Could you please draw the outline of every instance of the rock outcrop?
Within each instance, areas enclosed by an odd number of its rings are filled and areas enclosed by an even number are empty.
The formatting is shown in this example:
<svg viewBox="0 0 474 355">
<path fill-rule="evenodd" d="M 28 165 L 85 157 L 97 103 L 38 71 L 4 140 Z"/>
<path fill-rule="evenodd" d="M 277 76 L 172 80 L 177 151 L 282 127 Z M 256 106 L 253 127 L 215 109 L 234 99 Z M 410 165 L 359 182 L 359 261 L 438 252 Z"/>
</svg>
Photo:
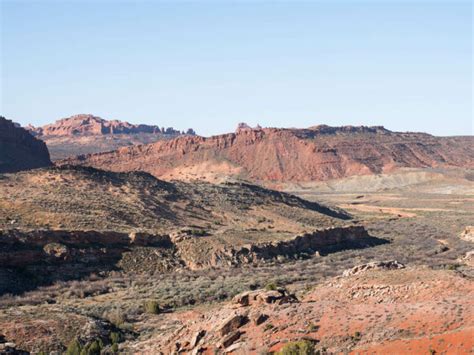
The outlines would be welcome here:
<svg viewBox="0 0 474 355">
<path fill-rule="evenodd" d="M 429 349 L 436 349 L 436 353 L 469 353 L 473 346 L 472 333 L 472 288 L 469 279 L 448 271 L 414 267 L 397 271 L 383 270 L 371 270 L 359 275 L 329 278 L 303 293 L 298 302 L 285 303 L 256 301 L 268 294 L 280 293 L 276 291 L 257 290 L 238 295 L 230 302 L 204 307 L 193 312 L 185 311 L 162 315 L 175 327 L 168 331 L 163 327 L 154 336 L 142 341 L 142 346 L 130 347 L 131 352 L 154 353 L 161 351 L 168 354 L 177 349 L 182 353 L 218 353 L 247 354 L 270 353 L 278 354 L 287 345 L 296 342 L 311 344 L 306 352 L 290 351 L 280 353 L 319 353 L 323 354 L 356 353 L 373 353 L 377 354 L 412 353 L 415 346 L 419 353 L 434 353 Z M 250 295 L 256 295 L 254 301 L 242 306 L 240 301 Z M 203 334 L 198 343 L 190 341 L 197 332 Z M 451 309 L 446 306 L 442 299 L 450 299 Z M 387 314 L 392 307 L 397 311 Z M 451 310 L 456 307 L 458 314 Z M 252 320 L 261 318 L 258 322 Z"/>
<path fill-rule="evenodd" d="M 5 337 L 1 334 L 0 335 L 0 354 L 3 355 L 27 355 L 31 354 L 29 352 L 17 349 L 15 343 L 6 341 Z"/>
<path fill-rule="evenodd" d="M 365 229 L 359 226 L 332 228 L 302 235 L 289 240 L 272 243 L 259 243 L 239 248 L 225 248 L 215 251 L 201 259 L 200 263 L 196 263 L 186 255 L 186 249 L 181 249 L 181 243 L 166 235 L 133 232 L 129 233 L 106 231 L 37 230 L 25 231 L 15 229 L 0 231 L 0 269 L 5 268 L 15 269 L 22 268 L 29 268 L 37 273 L 48 269 L 48 265 L 61 265 L 62 277 L 71 272 L 70 277 L 76 277 L 82 271 L 89 272 L 98 267 L 109 269 L 118 265 L 123 269 L 131 270 L 152 267 L 158 270 L 167 271 L 177 267 L 185 267 L 195 269 L 255 263 L 280 257 L 294 258 L 303 254 L 307 255 L 328 247 L 351 247 L 350 243 L 357 244 L 365 241 L 369 237 Z M 252 302 L 259 296 L 262 303 L 291 302 L 291 297 L 279 290 L 262 294 L 247 294 L 248 298 L 240 301 L 242 305 Z M 0 282 L 0 295 L 3 290 Z M 157 255 L 159 260 L 153 260 Z"/>
<path fill-rule="evenodd" d="M 49 166 L 51 164 L 49 153 L 45 143 L 34 137 L 27 131 L 4 117 L 0 116 L 0 173 L 13 172 Z"/>
<path fill-rule="evenodd" d="M 55 123 L 46 125 L 41 127 L 27 126 L 27 128 L 34 136 L 69 136 L 92 135 L 105 135 L 128 134 L 150 133 L 155 134 L 180 135 L 181 132 L 171 127 L 165 128 L 161 128 L 155 125 L 135 124 L 131 124 L 127 122 L 116 120 L 108 120 L 89 114 L 80 114 L 58 120 Z M 191 135 L 196 134 L 192 129 L 188 129 L 186 134 Z"/>
<path fill-rule="evenodd" d="M 268 260 L 281 260 L 307 258 L 312 255 L 327 251 L 330 252 L 345 249 L 362 248 L 379 244 L 386 243 L 386 241 L 378 238 L 371 237 L 367 232 L 363 226 L 344 226 L 342 227 L 328 228 L 314 231 L 283 240 L 271 242 L 267 242 L 244 245 L 240 247 L 223 247 L 216 250 L 209 254 L 207 258 L 199 258 L 197 261 L 193 254 L 186 253 L 186 249 L 179 250 L 178 253 L 185 264 L 191 269 L 199 269 L 213 267 L 223 267 L 232 265 L 253 264 Z"/>
<path fill-rule="evenodd" d="M 212 181 L 228 177 L 241 178 L 262 183 L 275 184 L 289 182 L 307 182 L 340 178 L 356 175 L 387 173 L 403 167 L 417 168 L 436 167 L 474 167 L 474 137 L 436 137 L 428 134 L 392 132 L 382 127 L 339 127 L 319 126 L 303 129 L 252 128 L 241 123 L 236 132 L 212 137 L 187 136 L 146 145 L 121 148 L 112 152 L 84 155 L 68 160 L 63 163 L 91 166 L 114 171 L 124 171 L 143 170 L 163 179 L 180 179 L 184 180 L 201 179 Z"/>
<path fill-rule="evenodd" d="M 170 127 L 166 128 L 155 125 L 136 124 L 115 120 L 106 120 L 96 116 L 88 114 L 82 114 L 58 120 L 54 123 L 39 127 L 27 126 L 27 129 L 34 135 L 44 140 L 47 144 L 53 160 L 62 159 L 76 155 L 109 151 L 125 146 L 153 143 L 157 141 L 171 139 L 183 135 L 192 136 L 196 134 L 194 130 L 190 128 L 186 131 L 180 131 Z"/>
<path fill-rule="evenodd" d="M 11 275 L 7 277 L 0 277 L 0 293 L 22 291 L 59 280 L 77 279 L 93 272 L 98 273 L 114 270 L 118 268 L 126 272 L 143 272 L 143 270 L 154 270 L 161 273 L 185 268 L 192 269 L 237 266 L 241 264 L 259 264 L 269 259 L 288 258 L 297 258 L 302 255 L 308 255 L 317 249 L 332 248 L 350 248 L 365 247 L 369 236 L 363 227 L 350 226 L 343 228 L 334 228 L 318 231 L 288 240 L 274 243 L 258 243 L 240 248 L 223 248 L 201 254 L 199 263 L 195 262 L 187 253 L 182 241 L 177 241 L 167 235 L 132 232 L 128 233 L 109 231 L 33 230 L 0 230 L 0 275 Z M 297 302 L 296 298 L 282 289 L 276 289 L 263 292 L 252 292 L 240 296 L 236 302 L 245 307 L 253 303 L 280 304 Z M 223 330 L 226 334 L 237 329 L 232 328 L 227 331 Z M 195 236 L 190 238 L 199 239 L 204 237 Z"/>
<path fill-rule="evenodd" d="M 238 305 L 244 307 L 257 304 L 275 304 L 280 305 L 288 303 L 297 303 L 298 301 L 295 295 L 290 293 L 284 288 L 277 288 L 273 290 L 262 290 L 248 291 L 237 295 L 233 297 L 233 302 Z M 265 315 L 259 314 L 253 314 L 252 318 L 256 324 L 260 324 L 266 319 Z"/>
<path fill-rule="evenodd" d="M 461 239 L 466 240 L 464 241 L 474 242 L 474 226 L 466 226 L 465 230 L 460 234 Z"/>
<path fill-rule="evenodd" d="M 122 253 L 132 247 L 151 246 L 161 248 L 172 248 L 173 245 L 168 235 L 153 235 L 142 233 L 127 233 L 100 231 L 39 230 L 26 231 L 14 230 L 0 231 L 0 265 L 7 267 L 15 267 L 47 263 L 51 264 L 80 262 L 87 263 L 115 261 L 120 258 Z"/>
<path fill-rule="evenodd" d="M 368 270 L 381 270 L 379 269 L 387 270 L 402 269 L 406 266 L 395 260 L 389 260 L 391 261 L 386 261 L 372 262 L 364 264 L 358 265 L 354 267 L 343 272 L 343 276 L 346 277 L 359 274 Z"/>
<path fill-rule="evenodd" d="M 94 272 L 113 270 L 119 267 L 123 270 L 143 270 L 143 268 L 152 268 L 161 272 L 172 270 L 181 267 L 180 260 L 174 256 L 174 247 L 168 235 L 154 235 L 130 233 L 131 234 L 109 231 L 34 230 L 29 231 L 13 230 L 0 230 L 0 295 L 6 292 L 18 292 L 22 291 L 59 280 L 76 279 Z"/>
</svg>

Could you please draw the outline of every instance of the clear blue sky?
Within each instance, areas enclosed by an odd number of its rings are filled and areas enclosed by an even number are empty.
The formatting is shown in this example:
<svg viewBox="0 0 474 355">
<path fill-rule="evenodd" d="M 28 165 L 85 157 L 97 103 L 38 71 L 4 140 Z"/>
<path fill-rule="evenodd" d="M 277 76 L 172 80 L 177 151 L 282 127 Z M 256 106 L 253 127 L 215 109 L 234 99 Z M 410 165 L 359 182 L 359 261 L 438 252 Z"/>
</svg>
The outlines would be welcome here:
<svg viewBox="0 0 474 355">
<path fill-rule="evenodd" d="M 283 127 L 306 127 L 317 124 L 342 125 L 383 125 L 392 130 L 426 131 L 438 135 L 473 134 L 472 91 L 472 5 L 470 1 L 373 2 L 337 1 L 280 2 L 244 1 L 236 2 L 214 1 L 174 2 L 142 1 L 131 2 L 103 1 L 1 1 L 1 91 L 0 114 L 23 124 L 41 125 L 78 113 L 92 113 L 105 118 L 180 128 L 194 127 L 200 135 L 209 135 L 232 131 L 238 122 Z"/>
</svg>

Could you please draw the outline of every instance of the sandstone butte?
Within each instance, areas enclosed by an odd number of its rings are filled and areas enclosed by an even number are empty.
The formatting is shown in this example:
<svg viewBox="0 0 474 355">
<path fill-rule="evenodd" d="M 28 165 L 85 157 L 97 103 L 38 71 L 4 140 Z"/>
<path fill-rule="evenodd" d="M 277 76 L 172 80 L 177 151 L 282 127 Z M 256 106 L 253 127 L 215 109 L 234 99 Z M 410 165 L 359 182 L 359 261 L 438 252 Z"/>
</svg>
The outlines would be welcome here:
<svg viewBox="0 0 474 355">
<path fill-rule="evenodd" d="M 185 136 L 150 144 L 119 148 L 115 151 L 79 156 L 62 161 L 58 164 L 71 164 L 82 165 L 120 172 L 125 171 L 143 170 L 165 180 L 188 180 L 199 179 L 215 181 L 229 177 L 250 180 L 255 182 L 272 183 L 320 181 L 357 175 L 377 174 L 390 172 L 399 168 L 474 167 L 474 137 L 437 137 L 425 133 L 393 132 L 382 127 L 351 126 L 333 127 L 321 125 L 305 129 L 253 128 L 241 123 L 236 132 L 209 137 L 193 136 Z"/>
<path fill-rule="evenodd" d="M 117 120 L 108 120 L 89 114 L 79 114 L 58 120 L 54 123 L 39 127 L 35 127 L 30 125 L 26 127 L 33 135 L 40 137 L 69 136 L 96 135 L 121 134 L 133 134 L 146 133 L 159 134 L 178 135 L 182 133 L 172 128 L 161 128 L 155 125 L 135 124 Z M 187 130 L 186 134 L 194 135 L 196 133 L 191 129 Z"/>
<path fill-rule="evenodd" d="M 49 153 L 45 143 L 35 138 L 26 130 L 11 121 L 0 116 L 0 173 L 15 172 L 22 170 L 44 167 L 51 165 Z"/>
</svg>

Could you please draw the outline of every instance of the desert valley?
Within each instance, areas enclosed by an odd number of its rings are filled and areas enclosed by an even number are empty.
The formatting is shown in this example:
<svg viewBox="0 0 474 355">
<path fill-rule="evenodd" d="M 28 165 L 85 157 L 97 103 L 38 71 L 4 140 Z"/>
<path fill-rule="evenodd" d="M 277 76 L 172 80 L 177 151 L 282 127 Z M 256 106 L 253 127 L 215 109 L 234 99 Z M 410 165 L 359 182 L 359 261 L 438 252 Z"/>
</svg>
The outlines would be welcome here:
<svg viewBox="0 0 474 355">
<path fill-rule="evenodd" d="M 192 128 L 183 131 L 106 119 L 83 113 L 40 127 L 23 127 L 0 116 L 0 354 L 343 354 L 465 354 L 474 352 L 474 136 L 437 137 L 426 133 L 395 132 L 380 126 L 328 126 L 321 124 L 306 128 L 264 128 L 239 124 L 235 132 L 208 137 L 199 136 Z"/>
</svg>

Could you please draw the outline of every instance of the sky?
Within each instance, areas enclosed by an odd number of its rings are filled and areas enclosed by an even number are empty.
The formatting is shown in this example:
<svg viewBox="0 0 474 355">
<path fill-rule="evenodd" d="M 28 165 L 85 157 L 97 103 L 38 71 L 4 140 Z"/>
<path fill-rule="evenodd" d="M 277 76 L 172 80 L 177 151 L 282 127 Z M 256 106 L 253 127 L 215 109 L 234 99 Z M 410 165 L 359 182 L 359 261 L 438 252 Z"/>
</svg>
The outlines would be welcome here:
<svg viewBox="0 0 474 355">
<path fill-rule="evenodd" d="M 338 125 L 381 125 L 396 131 L 422 131 L 438 135 L 473 135 L 472 1 L 329 1 L 151 1 L 47 1 L 1 0 L 0 45 L 0 114 L 22 124 L 42 125 L 79 113 L 91 113 L 102 117 L 183 129 L 191 127 L 204 136 L 233 131 L 239 122 L 270 127 L 307 127 L 319 124 Z"/>
</svg>

